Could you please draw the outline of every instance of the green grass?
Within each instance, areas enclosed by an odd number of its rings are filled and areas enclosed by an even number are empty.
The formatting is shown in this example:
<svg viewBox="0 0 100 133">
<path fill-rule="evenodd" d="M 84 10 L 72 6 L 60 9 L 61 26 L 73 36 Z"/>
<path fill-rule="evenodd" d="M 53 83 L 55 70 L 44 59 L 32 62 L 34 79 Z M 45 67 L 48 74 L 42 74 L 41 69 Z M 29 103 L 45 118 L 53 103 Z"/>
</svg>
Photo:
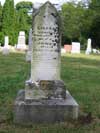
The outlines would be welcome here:
<svg viewBox="0 0 100 133">
<path fill-rule="evenodd" d="M 28 79 L 30 71 L 30 64 L 26 62 L 25 61 L 25 56 L 24 54 L 20 54 L 16 53 L 18 54 L 11 54 L 7 56 L 2 56 L 4 55 L 0 54 L 0 133 L 99 133 L 100 131 L 100 55 L 90 55 L 88 56 L 83 54 L 77 55 L 65 54 L 67 55 L 62 56 L 61 71 L 61 76 L 65 83 L 67 88 L 75 99 L 76 99 L 80 106 L 80 115 L 88 114 L 90 111 L 92 114 L 93 119 L 91 123 L 81 123 L 79 120 L 56 124 L 47 124 L 31 125 L 27 127 L 23 126 L 14 125 L 13 120 L 13 106 L 15 98 L 19 89 L 23 89 L 25 85 L 25 80 Z"/>
</svg>

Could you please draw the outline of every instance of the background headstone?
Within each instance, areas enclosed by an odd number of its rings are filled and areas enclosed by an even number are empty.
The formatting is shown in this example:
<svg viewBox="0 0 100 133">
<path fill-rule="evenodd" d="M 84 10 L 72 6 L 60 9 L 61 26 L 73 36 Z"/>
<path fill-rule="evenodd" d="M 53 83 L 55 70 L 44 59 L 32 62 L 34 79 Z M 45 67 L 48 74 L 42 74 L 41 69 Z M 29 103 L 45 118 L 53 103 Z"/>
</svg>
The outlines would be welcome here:
<svg viewBox="0 0 100 133">
<path fill-rule="evenodd" d="M 5 36 L 4 45 L 4 47 L 9 48 L 9 37 L 7 36 Z"/>
<path fill-rule="evenodd" d="M 72 45 L 70 45 L 66 44 L 65 46 L 64 44 L 64 48 L 67 53 L 70 53 L 72 49 Z"/>
<path fill-rule="evenodd" d="M 96 49 L 92 49 L 93 53 L 96 54 L 100 54 L 100 50 Z"/>
<path fill-rule="evenodd" d="M 30 29 L 29 33 L 28 46 L 28 51 L 26 53 L 26 61 L 29 62 L 31 61 L 31 57 L 32 49 L 32 42 L 33 44 L 32 39 L 32 29 Z"/>
<path fill-rule="evenodd" d="M 61 48 L 61 54 L 67 53 L 65 52 L 67 51 L 63 48 Z"/>
<path fill-rule="evenodd" d="M 72 42 L 72 48 L 71 53 L 80 53 L 80 43 L 78 42 Z"/>
<path fill-rule="evenodd" d="M 25 41 L 25 32 L 24 31 L 20 31 L 19 33 L 18 40 L 17 49 L 20 50 L 26 50 L 27 49 Z"/>
<path fill-rule="evenodd" d="M 4 55 L 8 55 L 10 51 L 9 41 L 9 37 L 7 36 L 5 36 L 4 43 L 4 47 L 2 49 L 2 54 Z"/>
<path fill-rule="evenodd" d="M 92 52 L 91 39 L 89 38 L 87 42 L 87 48 L 85 52 L 86 54 L 90 54 Z"/>
</svg>

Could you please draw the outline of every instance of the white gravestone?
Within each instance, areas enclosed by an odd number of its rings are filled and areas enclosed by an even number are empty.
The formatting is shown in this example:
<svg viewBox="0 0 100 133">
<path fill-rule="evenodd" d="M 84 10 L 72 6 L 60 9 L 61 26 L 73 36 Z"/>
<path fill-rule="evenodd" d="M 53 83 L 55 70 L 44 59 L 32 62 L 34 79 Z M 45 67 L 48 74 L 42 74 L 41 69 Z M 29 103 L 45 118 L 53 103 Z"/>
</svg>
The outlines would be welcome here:
<svg viewBox="0 0 100 133">
<path fill-rule="evenodd" d="M 71 53 L 80 53 L 80 43 L 78 42 L 72 42 L 72 48 Z"/>
<path fill-rule="evenodd" d="M 31 70 L 31 79 L 32 81 L 47 80 L 59 80 L 60 78 L 60 44 L 61 42 L 59 29 L 57 21 L 53 15 L 52 10 L 49 10 L 47 7 L 46 11 L 47 10 L 43 15 L 41 11 L 37 17 L 36 15 L 34 20 L 33 35 L 33 42 L 34 44 L 32 46 L 32 53 Z"/>
<path fill-rule="evenodd" d="M 87 48 L 85 52 L 87 55 L 91 53 L 92 52 L 91 39 L 89 38 L 87 42 Z"/>
<path fill-rule="evenodd" d="M 47 81 L 60 80 L 60 63 L 61 45 L 61 40 L 60 23 L 60 18 L 55 8 L 50 5 L 48 1 L 48 3 L 43 10 L 43 7 L 40 8 L 41 11 L 34 17 L 32 37 L 32 41 L 33 41 L 31 49 L 32 50 L 31 63 L 31 76 L 29 82 L 32 82 L 37 84 L 40 81 Z M 43 91 L 37 89 L 38 96 L 32 95 L 36 93 L 37 92 L 31 92 L 36 90 L 29 89 L 26 89 L 25 94 L 26 99 L 32 99 L 36 98 L 36 99 L 45 97 L 45 95 Z M 26 88 L 28 88 L 27 86 Z M 49 7 L 50 6 L 52 7 Z"/>
<path fill-rule="evenodd" d="M 8 55 L 10 51 L 9 42 L 9 38 L 10 37 L 6 36 L 5 35 L 4 46 L 2 50 L 2 54 L 4 55 Z"/>
<path fill-rule="evenodd" d="M 8 49 L 9 45 L 9 40 L 8 36 L 5 36 L 5 40 L 4 47 L 7 47 Z"/>
<path fill-rule="evenodd" d="M 17 49 L 22 50 L 26 50 L 27 49 L 25 41 L 25 32 L 24 31 L 20 31 L 19 33 L 18 40 Z"/>
<path fill-rule="evenodd" d="M 29 33 L 28 46 L 28 50 L 26 54 L 26 61 L 29 62 L 31 61 L 31 57 L 32 45 L 32 29 L 30 29 Z"/>
<path fill-rule="evenodd" d="M 26 123 L 24 124 L 33 123 L 48 123 L 59 122 L 64 121 L 70 119 L 77 119 L 78 115 L 78 105 L 74 99 L 71 96 L 68 91 L 66 93 L 66 88 L 63 81 L 60 80 L 60 62 L 61 52 L 60 54 L 61 48 L 61 20 L 57 11 L 55 8 L 50 2 L 46 2 L 38 11 L 35 15 L 33 21 L 32 29 L 33 29 L 32 33 L 33 37 L 32 49 L 31 64 L 31 77 L 30 81 L 27 81 L 25 87 L 25 91 L 20 91 L 15 102 L 15 115 L 14 119 L 16 123 Z"/>
<path fill-rule="evenodd" d="M 93 53 L 96 54 L 100 54 L 100 51 L 96 49 L 92 49 Z"/>
<path fill-rule="evenodd" d="M 67 51 L 63 48 L 61 48 L 61 54 L 67 53 L 65 52 Z"/>
</svg>

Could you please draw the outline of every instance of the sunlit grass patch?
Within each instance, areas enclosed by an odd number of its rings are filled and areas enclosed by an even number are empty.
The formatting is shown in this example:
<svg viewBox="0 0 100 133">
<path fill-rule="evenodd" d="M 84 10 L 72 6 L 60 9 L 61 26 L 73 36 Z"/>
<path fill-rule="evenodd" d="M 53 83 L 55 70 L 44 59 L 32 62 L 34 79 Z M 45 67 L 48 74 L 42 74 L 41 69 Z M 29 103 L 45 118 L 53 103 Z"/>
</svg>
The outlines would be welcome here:
<svg viewBox="0 0 100 133">
<path fill-rule="evenodd" d="M 24 127 L 16 125 L 14 125 L 13 120 L 13 106 L 18 90 L 26 88 L 25 87 L 25 81 L 29 78 L 30 72 L 30 64 L 25 61 L 25 54 L 18 53 L 14 53 L 7 56 L 0 54 L 0 125 L 0 132 L 9 133 L 99 133 L 100 121 L 100 56 L 98 55 L 73 54 L 66 54 L 62 56 L 61 61 L 61 77 L 64 81 L 66 85 L 66 87 L 77 101 L 79 103 L 80 109 L 80 114 L 87 114 L 91 111 L 93 119 L 92 123 L 84 125 L 79 122 L 80 121 L 67 122 L 58 124 L 54 124 L 48 125 L 49 124 L 43 125 L 44 124 L 37 125 L 33 125 L 29 127 Z"/>
</svg>

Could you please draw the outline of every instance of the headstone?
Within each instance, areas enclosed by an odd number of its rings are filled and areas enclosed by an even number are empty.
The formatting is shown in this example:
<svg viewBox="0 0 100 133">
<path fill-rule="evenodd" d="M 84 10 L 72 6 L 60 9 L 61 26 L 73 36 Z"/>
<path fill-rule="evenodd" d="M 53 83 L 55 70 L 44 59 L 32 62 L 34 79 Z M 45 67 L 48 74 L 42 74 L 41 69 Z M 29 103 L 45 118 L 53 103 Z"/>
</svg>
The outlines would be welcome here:
<svg viewBox="0 0 100 133">
<path fill-rule="evenodd" d="M 32 29 L 30 29 L 29 33 L 28 46 L 28 50 L 26 54 L 26 61 L 29 62 L 31 61 L 31 57 L 32 45 Z"/>
<path fill-rule="evenodd" d="M 60 50 L 61 34 L 58 28 L 59 28 L 58 26 L 57 19 L 59 19 L 58 16 L 52 16 L 56 14 L 57 15 L 54 10 L 54 9 L 48 7 L 48 6 L 44 8 L 48 8 L 50 8 L 46 10 L 48 11 L 46 11 L 42 9 L 43 11 L 39 12 L 39 14 L 35 17 L 34 21 L 33 34 L 33 40 L 34 44 L 32 50 L 32 55 L 31 72 L 31 78 L 33 81 L 46 80 L 59 80 L 60 78 Z M 40 20 L 44 19 L 43 20 L 43 21 Z"/>
<path fill-rule="evenodd" d="M 100 51 L 97 49 L 92 49 L 93 53 L 96 54 L 100 54 Z"/>
<path fill-rule="evenodd" d="M 87 48 L 85 52 L 87 55 L 91 53 L 92 52 L 91 39 L 89 38 L 87 42 Z"/>
<path fill-rule="evenodd" d="M 97 53 L 97 49 L 93 49 L 93 53 L 96 54 Z"/>
<path fill-rule="evenodd" d="M 27 49 L 25 41 L 25 32 L 24 31 L 20 31 L 19 33 L 18 40 L 17 49 L 20 50 L 26 50 Z"/>
<path fill-rule="evenodd" d="M 70 53 L 72 49 L 72 45 L 70 45 L 66 44 L 65 46 L 64 44 L 64 48 L 67 53 Z"/>
<path fill-rule="evenodd" d="M 7 36 L 5 36 L 4 42 L 4 46 L 2 50 L 2 54 L 4 55 L 8 55 L 10 51 L 9 41 L 9 37 Z"/>
<path fill-rule="evenodd" d="M 80 43 L 78 42 L 72 42 L 72 48 L 71 53 L 75 54 L 73 53 L 77 54 L 75 53 L 80 53 Z"/>
<path fill-rule="evenodd" d="M 5 36 L 5 40 L 4 47 L 9 47 L 9 40 L 8 36 Z"/>
<path fill-rule="evenodd" d="M 65 52 L 67 51 L 63 48 L 61 48 L 61 54 L 67 53 Z"/>
<path fill-rule="evenodd" d="M 60 76 L 60 68 L 61 48 L 61 32 L 60 28 L 61 28 L 60 22 L 60 18 L 57 11 L 53 5 L 49 2 L 46 2 L 38 11 L 34 18 L 33 23 L 33 28 L 32 26 L 33 32 L 32 31 L 33 41 L 32 46 L 31 67 L 31 75 L 30 80 L 26 81 L 25 90 L 20 91 L 15 102 L 15 112 L 14 121 L 17 123 L 25 124 L 34 123 L 49 123 L 61 121 L 65 121 L 69 119 L 77 119 L 78 117 L 78 105 L 66 89 L 66 88 L 63 81 L 61 81 Z"/>
</svg>

